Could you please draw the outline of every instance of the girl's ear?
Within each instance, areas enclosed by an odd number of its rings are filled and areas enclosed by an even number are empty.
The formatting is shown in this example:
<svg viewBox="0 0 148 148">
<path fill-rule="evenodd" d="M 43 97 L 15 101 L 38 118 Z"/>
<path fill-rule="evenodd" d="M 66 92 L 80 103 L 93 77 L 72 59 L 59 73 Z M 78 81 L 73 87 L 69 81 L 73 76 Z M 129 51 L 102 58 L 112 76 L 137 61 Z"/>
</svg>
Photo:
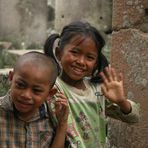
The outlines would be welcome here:
<svg viewBox="0 0 148 148">
<path fill-rule="evenodd" d="M 55 54 L 56 57 L 59 62 L 61 58 L 61 51 L 59 47 L 56 47 Z"/>
<path fill-rule="evenodd" d="M 14 71 L 9 71 L 8 77 L 9 81 L 12 81 L 14 73 Z"/>
</svg>

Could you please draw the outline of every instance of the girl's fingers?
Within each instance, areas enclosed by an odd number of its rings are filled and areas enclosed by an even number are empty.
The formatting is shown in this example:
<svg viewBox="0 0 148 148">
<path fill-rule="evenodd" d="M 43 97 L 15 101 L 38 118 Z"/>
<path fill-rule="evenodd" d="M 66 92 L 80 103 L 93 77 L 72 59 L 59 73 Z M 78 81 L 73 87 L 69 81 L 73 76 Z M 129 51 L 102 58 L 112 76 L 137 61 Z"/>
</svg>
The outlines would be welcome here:
<svg viewBox="0 0 148 148">
<path fill-rule="evenodd" d="M 103 72 L 99 72 L 101 73 L 99 74 L 103 81 L 106 86 L 108 84 L 108 80 L 104 73 Z"/>
<path fill-rule="evenodd" d="M 67 100 L 59 99 L 56 101 L 56 105 L 59 111 L 60 109 L 62 111 L 63 108 L 67 108 L 68 110 L 68 104 Z"/>
<path fill-rule="evenodd" d="M 64 94 L 60 93 L 61 94 L 56 94 L 56 96 L 59 100 L 60 98 L 66 100 L 67 100 L 67 98 Z"/>
<path fill-rule="evenodd" d="M 104 72 L 106 73 L 101 72 L 101 76 L 103 80 L 106 80 L 103 82 L 107 83 L 105 82 L 118 81 L 119 81 L 123 80 L 123 76 L 122 73 L 121 73 L 117 75 L 116 71 L 114 70 L 116 69 L 109 67 L 111 68 L 107 67 L 104 69 Z"/>
<path fill-rule="evenodd" d="M 116 76 L 115 72 L 112 68 L 106 67 L 104 70 L 104 72 L 101 72 L 100 75 L 103 80 L 105 83 L 106 84 L 109 82 L 113 81 Z"/>
<path fill-rule="evenodd" d="M 68 107 L 68 106 L 67 102 L 57 102 L 61 105 L 60 106 L 64 107 Z"/>
<path fill-rule="evenodd" d="M 107 77 L 108 81 L 112 81 L 113 80 L 112 75 L 111 69 L 113 68 L 106 67 L 104 70 L 105 71 L 106 79 Z"/>
<path fill-rule="evenodd" d="M 57 109 L 57 113 L 56 114 L 60 122 L 62 121 L 66 122 L 68 119 L 69 112 L 69 108 L 68 108 L 67 104 L 62 104 L 60 109 Z"/>
<path fill-rule="evenodd" d="M 123 79 L 123 74 L 121 72 L 119 75 L 119 79 L 117 80 L 122 81 Z"/>
<path fill-rule="evenodd" d="M 117 81 L 117 77 L 116 72 L 114 68 L 111 68 L 111 73 L 113 80 Z"/>
<path fill-rule="evenodd" d="M 67 99 L 59 98 L 58 99 L 57 97 L 56 102 L 68 102 Z"/>
<path fill-rule="evenodd" d="M 60 123 L 61 122 L 67 122 L 69 113 L 68 101 L 66 97 L 63 93 L 59 93 L 61 94 L 56 94 L 57 99 L 56 100 L 55 105 L 56 103 L 56 115 Z"/>
</svg>

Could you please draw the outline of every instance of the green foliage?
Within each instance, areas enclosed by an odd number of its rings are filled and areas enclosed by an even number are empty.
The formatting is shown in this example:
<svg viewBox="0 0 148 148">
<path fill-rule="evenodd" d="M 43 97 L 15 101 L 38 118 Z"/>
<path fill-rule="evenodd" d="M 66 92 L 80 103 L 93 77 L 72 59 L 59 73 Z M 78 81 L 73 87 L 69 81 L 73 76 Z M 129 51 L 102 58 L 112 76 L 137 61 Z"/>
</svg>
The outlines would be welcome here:
<svg viewBox="0 0 148 148">
<path fill-rule="evenodd" d="M 20 41 L 14 40 L 10 41 L 12 42 L 12 48 L 17 49 L 21 49 L 22 48 L 21 45 Z"/>
<path fill-rule="evenodd" d="M 19 37 L 17 39 L 13 37 L 11 35 L 9 36 L 5 37 L 7 36 L 3 36 L 1 37 L 0 35 L 0 41 L 3 42 L 10 42 L 12 45 L 8 48 L 13 49 L 21 49 L 22 48 L 21 43 L 22 42 Z M 0 49 L 2 49 L 1 46 Z"/>
<path fill-rule="evenodd" d="M 7 52 L 5 51 L 7 50 L 1 50 L 0 55 L 0 69 L 4 68 L 8 68 L 9 66 L 9 68 L 13 66 L 16 61 L 18 57 L 18 56 L 10 54 Z"/>
<path fill-rule="evenodd" d="M 2 73 L 0 76 L 0 96 L 2 96 L 6 94 L 10 87 L 10 84 L 8 79 L 8 75 L 3 75 Z"/>
</svg>

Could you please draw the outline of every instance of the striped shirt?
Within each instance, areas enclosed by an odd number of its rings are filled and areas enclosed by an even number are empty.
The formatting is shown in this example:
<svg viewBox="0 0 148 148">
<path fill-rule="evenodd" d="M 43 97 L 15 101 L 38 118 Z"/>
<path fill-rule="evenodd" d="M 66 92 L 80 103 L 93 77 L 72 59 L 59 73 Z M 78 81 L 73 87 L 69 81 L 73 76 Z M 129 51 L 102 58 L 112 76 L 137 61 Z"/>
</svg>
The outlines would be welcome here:
<svg viewBox="0 0 148 148">
<path fill-rule="evenodd" d="M 41 109 L 32 117 L 32 119 L 26 122 L 20 119 L 17 114 L 18 114 L 14 107 L 13 106 L 11 98 L 8 93 L 6 96 L 0 99 L 0 147 L 3 148 L 45 148 L 50 147 L 51 142 L 53 135 L 53 130 L 51 127 L 51 125 L 49 119 L 49 115 L 47 109 L 47 105 L 45 104 L 43 104 Z"/>
</svg>

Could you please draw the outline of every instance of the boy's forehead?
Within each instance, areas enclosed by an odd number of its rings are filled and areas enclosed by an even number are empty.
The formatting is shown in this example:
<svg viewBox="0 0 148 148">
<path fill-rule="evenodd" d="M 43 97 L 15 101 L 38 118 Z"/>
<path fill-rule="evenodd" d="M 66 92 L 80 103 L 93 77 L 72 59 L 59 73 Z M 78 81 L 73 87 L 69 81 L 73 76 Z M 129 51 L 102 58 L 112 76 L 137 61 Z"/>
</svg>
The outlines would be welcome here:
<svg viewBox="0 0 148 148">
<path fill-rule="evenodd" d="M 23 69 L 25 67 L 27 69 L 31 69 L 29 70 L 35 69 L 37 71 L 46 71 L 47 73 L 51 72 L 49 73 L 53 72 L 54 68 L 54 66 L 50 63 L 45 63 L 33 61 L 26 61 L 21 63 L 20 62 L 19 69 Z M 35 71 L 34 72 L 35 74 Z"/>
<path fill-rule="evenodd" d="M 17 67 L 21 68 L 21 66 L 26 65 L 27 65 L 43 68 L 47 68 L 48 66 L 48 68 L 53 66 L 53 64 L 49 59 L 45 59 L 30 57 L 31 56 L 25 57 L 27 56 L 23 57 L 22 59 L 20 58 L 16 64 L 16 68 Z"/>
<path fill-rule="evenodd" d="M 53 59 L 50 58 L 44 55 L 40 55 L 40 53 L 38 57 L 38 55 L 35 55 L 31 54 L 33 55 L 27 54 L 29 55 L 25 55 L 20 58 L 19 59 L 14 67 L 14 72 L 20 71 L 25 72 L 26 69 L 27 73 L 31 73 L 30 72 L 34 75 L 35 75 L 37 71 L 39 75 L 39 72 L 42 76 L 43 77 L 49 78 L 48 79 L 49 82 L 50 80 L 54 82 L 55 78 L 56 79 L 58 72 L 56 64 L 53 60 Z"/>
<path fill-rule="evenodd" d="M 25 54 L 21 56 L 20 56 L 17 62 L 19 63 L 28 62 L 26 61 L 41 63 L 46 63 L 52 60 L 44 54 L 43 53 L 35 52 L 29 52 Z"/>
<path fill-rule="evenodd" d="M 49 84 L 52 79 L 52 75 L 54 74 L 54 70 L 53 72 L 52 68 L 48 68 L 44 66 L 40 67 L 36 66 L 35 64 L 29 63 L 25 63 L 21 65 L 20 64 L 20 68 L 17 68 L 14 74 L 17 75 L 17 78 L 24 79 L 26 81 L 35 82 L 36 84 L 39 83 L 37 84 L 41 83 L 41 84 L 45 83 L 47 84 L 48 82 Z"/>
</svg>

